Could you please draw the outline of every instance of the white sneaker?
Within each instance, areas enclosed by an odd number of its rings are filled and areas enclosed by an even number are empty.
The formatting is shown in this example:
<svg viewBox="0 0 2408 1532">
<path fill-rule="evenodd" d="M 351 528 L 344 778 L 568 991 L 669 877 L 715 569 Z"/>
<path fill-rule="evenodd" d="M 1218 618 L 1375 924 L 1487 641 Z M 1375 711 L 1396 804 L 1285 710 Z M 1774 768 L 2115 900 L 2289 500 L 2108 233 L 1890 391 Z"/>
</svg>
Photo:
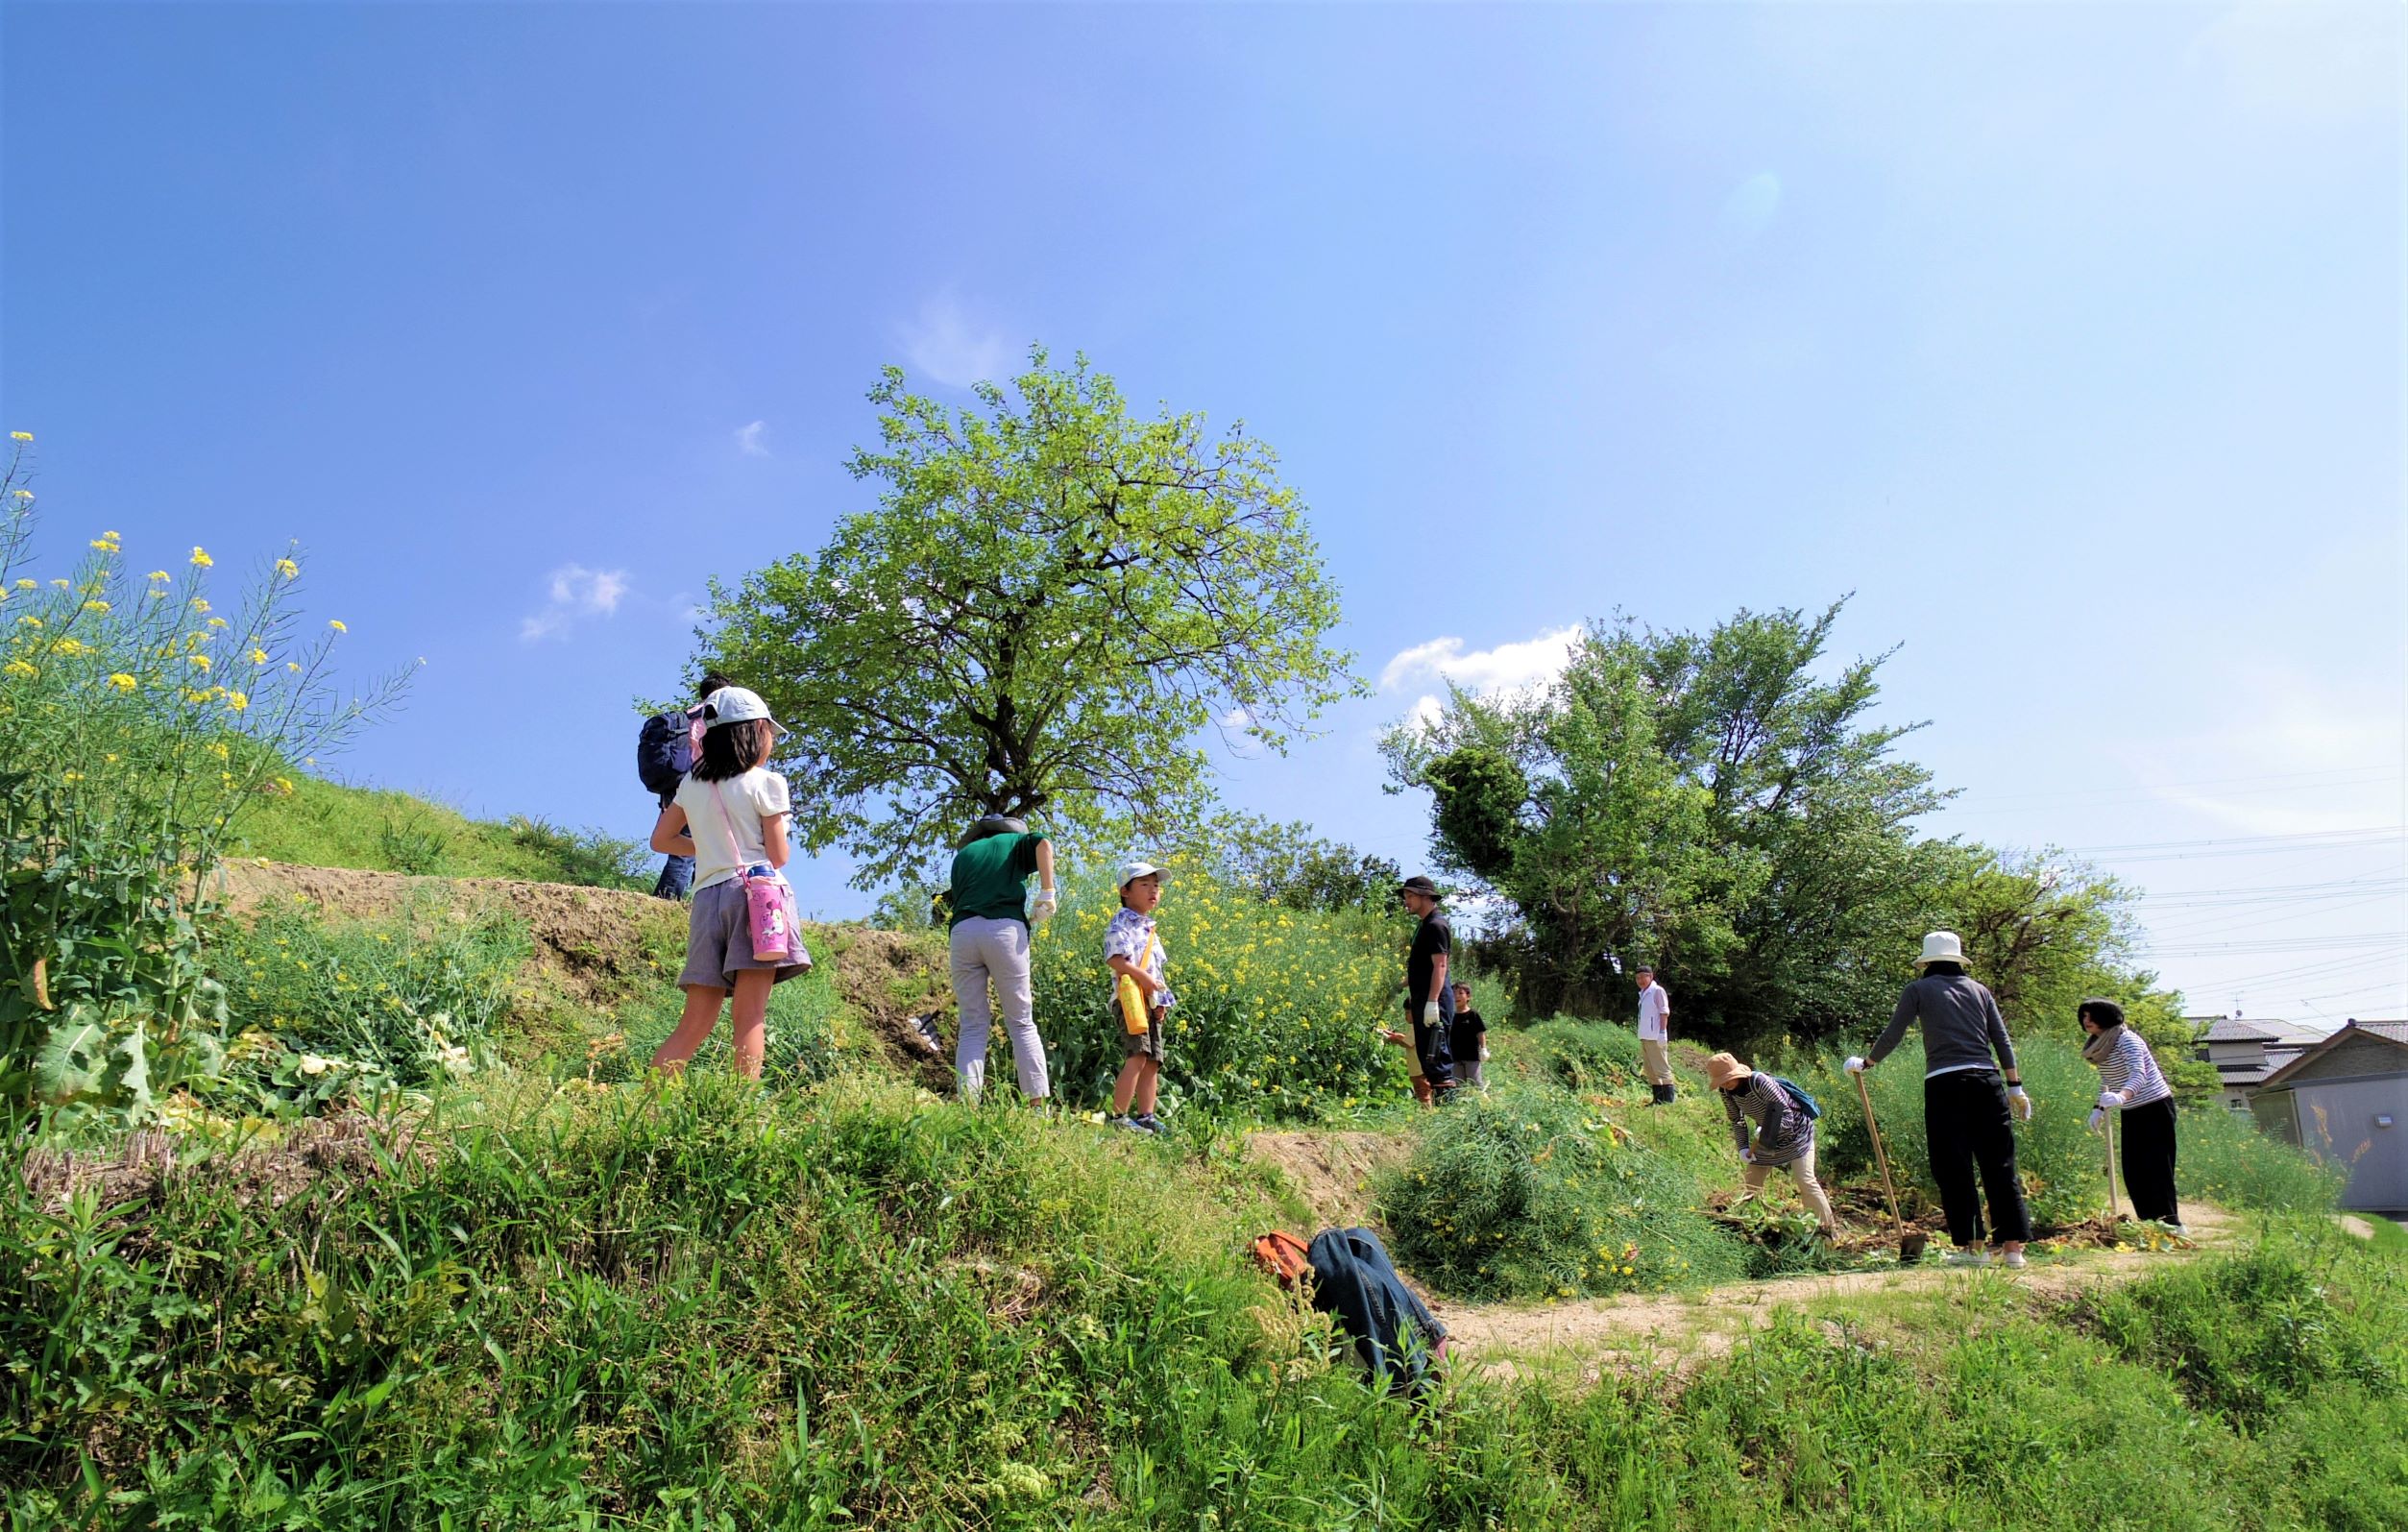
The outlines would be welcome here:
<svg viewBox="0 0 2408 1532">
<path fill-rule="evenodd" d="M 1989 1254 L 1985 1248 L 1958 1248 L 1951 1251 L 1944 1258 L 1944 1265 L 1962 1267 L 1986 1267 L 1989 1263 Z"/>
<path fill-rule="evenodd" d="M 2001 1255 L 2000 1262 L 2004 1267 L 2011 1269 L 2020 1269 L 2025 1267 L 2027 1263 L 2025 1255 L 2022 1252 L 2007 1252 Z"/>
</svg>

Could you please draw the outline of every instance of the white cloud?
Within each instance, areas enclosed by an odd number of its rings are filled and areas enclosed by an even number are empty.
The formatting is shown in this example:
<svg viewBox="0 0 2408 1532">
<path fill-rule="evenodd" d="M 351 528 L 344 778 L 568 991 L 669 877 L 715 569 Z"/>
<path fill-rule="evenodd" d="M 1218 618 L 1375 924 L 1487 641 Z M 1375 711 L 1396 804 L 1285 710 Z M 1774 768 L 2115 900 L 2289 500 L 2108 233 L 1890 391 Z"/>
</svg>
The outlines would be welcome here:
<svg viewBox="0 0 2408 1532">
<path fill-rule="evenodd" d="M 1548 630 L 1529 640 L 1504 644 L 1483 650 L 1466 650 L 1462 639 L 1447 635 L 1399 652 L 1381 669 L 1380 690 L 1395 691 L 1419 683 L 1444 679 L 1468 692 L 1483 696 L 1523 691 L 1549 683 L 1562 671 L 1584 629 L 1575 624 Z M 1436 725 L 1443 713 L 1443 702 L 1437 693 L 1423 693 L 1415 700 L 1404 721 L 1408 728 L 1426 730 Z"/>
<path fill-rule="evenodd" d="M 554 570 L 547 577 L 548 600 L 545 608 L 522 619 L 521 637 L 524 643 L 565 636 L 577 619 L 589 616 L 613 617 L 629 589 L 629 578 L 624 571 L 596 571 L 574 563 Z"/>
<path fill-rule="evenodd" d="M 939 383 L 958 388 L 1002 377 L 1009 364 L 1011 351 L 1000 331 L 976 320 L 949 289 L 924 300 L 916 318 L 899 328 L 907 358 L 912 366 Z"/>
<path fill-rule="evenodd" d="M 1551 681 L 1563 669 L 1583 629 L 1575 624 L 1546 631 L 1529 640 L 1500 644 L 1488 649 L 1467 651 L 1460 637 L 1441 637 L 1398 653 L 1381 671 L 1381 690 L 1395 690 L 1420 679 L 1445 679 L 1472 693 L 1483 694 L 1519 690 Z"/>
<path fill-rule="evenodd" d="M 2328 833 L 2398 823 L 2400 813 L 2401 733 L 2396 704 L 2388 706 L 2372 688 L 2355 695 L 2286 668 L 2261 665 L 2244 669 L 2230 678 L 2228 693 L 2236 723 L 2153 750 L 2131 764 L 2147 789 L 2161 801 L 2192 812 L 2240 834 L 2273 836 Z M 2210 785 L 2181 786 L 2178 775 Z"/>
<path fill-rule="evenodd" d="M 756 420 L 737 429 L 734 434 L 740 451 L 745 455 L 767 457 L 771 455 L 762 441 L 766 422 Z"/>
<path fill-rule="evenodd" d="M 2287 3 L 2250 3 L 2235 6 L 2203 28 L 2192 43 L 2191 56 L 2218 66 L 2244 106 L 2264 113 L 2327 124 L 2379 113 L 2395 97 L 2400 61 L 2401 23 L 2396 6 L 2292 0 Z"/>
</svg>

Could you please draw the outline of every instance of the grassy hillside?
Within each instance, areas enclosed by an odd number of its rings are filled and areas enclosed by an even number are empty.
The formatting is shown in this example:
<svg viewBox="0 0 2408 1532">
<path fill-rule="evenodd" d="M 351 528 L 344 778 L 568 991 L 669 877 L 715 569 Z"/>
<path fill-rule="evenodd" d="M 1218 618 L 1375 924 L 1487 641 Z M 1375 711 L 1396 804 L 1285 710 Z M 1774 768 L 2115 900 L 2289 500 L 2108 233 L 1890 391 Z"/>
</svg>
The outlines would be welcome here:
<svg viewBox="0 0 2408 1532">
<path fill-rule="evenodd" d="M 2070 1307 L 2035 1302 L 1995 1273 L 1905 1301 L 1800 1316 L 1687 1376 L 1489 1378 L 1464 1369 L 1428 1408 L 1373 1391 L 1307 1340 L 1315 1324 L 1242 1264 L 1242 1237 L 1277 1216 L 1261 1180 L 1216 1134 L 1155 1143 L 996 1105 L 973 1110 L 858 1074 L 766 1095 L 713 1074 L 660 1092 L 495 1071 L 409 1129 L 349 1128 L 202 1172 L 110 1171 L 105 1195 L 16 1194 L 0 1222 L 0 1355 L 41 1364 L 0 1369 L 0 1493 L 15 1526 L 1502 1527 L 1977 1526 L 2395 1527 L 2408 1515 L 2408 1349 L 2403 1265 L 2321 1222 L 2279 1223 L 2252 1246 Z"/>
<path fill-rule="evenodd" d="M 234 855 L 304 865 L 364 869 L 457 878 L 502 878 L 610 888 L 649 888 L 648 854 L 636 842 L 519 816 L 500 822 L 473 819 L 447 806 L 397 790 L 352 787 L 300 774 L 290 796 L 257 803 L 238 823 Z"/>
</svg>

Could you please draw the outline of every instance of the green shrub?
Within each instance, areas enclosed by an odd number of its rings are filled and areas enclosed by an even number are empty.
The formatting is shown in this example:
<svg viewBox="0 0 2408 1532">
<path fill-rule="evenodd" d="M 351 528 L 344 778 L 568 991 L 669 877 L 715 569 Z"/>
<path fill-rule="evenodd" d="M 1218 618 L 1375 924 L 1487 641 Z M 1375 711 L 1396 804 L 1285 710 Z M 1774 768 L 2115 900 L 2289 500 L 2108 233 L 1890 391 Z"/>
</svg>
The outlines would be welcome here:
<svg viewBox="0 0 2408 1532">
<path fill-rule="evenodd" d="M 642 891 L 650 889 L 654 880 L 644 875 L 651 854 L 645 842 L 612 836 L 598 829 L 573 829 L 552 823 L 538 816 L 512 815 L 504 825 L 514 845 L 547 866 L 550 875 L 545 881 Z"/>
<path fill-rule="evenodd" d="M 414 897 L 395 915 L 368 920 L 328 920 L 315 907 L 299 900 L 267 908 L 252 924 L 224 923 L 213 944 L 209 965 L 225 987 L 230 1017 L 243 1036 L 236 1053 L 250 1080 L 289 1102 L 349 1073 L 412 1089 L 447 1073 L 461 1073 L 485 1056 L 511 1006 L 517 977 L 533 951 L 525 923 L 502 912 L 460 910 L 432 893 Z M 305 1058 L 325 1061 L 300 1074 Z"/>
<path fill-rule="evenodd" d="M 1517 1052 L 1527 1068 L 1573 1092 L 1614 1090 L 1641 1078 L 1639 1038 L 1632 1027 L 1558 1017 L 1526 1029 Z"/>
<path fill-rule="evenodd" d="M 2347 1181 L 2347 1173 L 2262 1131 L 2249 1112 L 2235 1112 L 2217 1104 L 2184 1109 L 2177 1119 L 2177 1192 L 2182 1199 L 2196 1198 L 2228 1207 L 2310 1214 L 2331 1210 Z"/>
<path fill-rule="evenodd" d="M 2246 1427 L 2257 1426 L 2286 1401 L 2339 1384 L 2370 1396 L 2397 1398 L 2408 1391 L 2408 1350 L 2396 1320 L 2408 1307 L 2408 1281 L 2396 1266 L 2354 1295 L 2330 1282 L 2333 1255 L 2347 1237 L 2326 1228 L 2310 1240 L 2263 1241 L 2242 1255 L 2184 1267 L 2097 1299 L 2095 1317 L 2100 1331 L 2127 1357 L 2146 1360 L 2171 1373 L 2197 1407 L 2227 1416 Z"/>
<path fill-rule="evenodd" d="M 1376 1202 L 1399 1261 L 1419 1277 L 1451 1294 L 1474 1298 L 1548 1298 L 1645 1289 L 1731 1278 L 1744 1270 L 1745 1252 L 1699 1211 L 1700 1184 L 1687 1170 L 1611 1123 L 1593 1105 L 1551 1085 L 1515 1083 L 1467 1095 L 1423 1119 L 1410 1160 L 1380 1179 Z"/>
<path fill-rule="evenodd" d="M 24 438 L 16 436 L 0 473 L 0 1111 L 37 1106 L 98 1117 L 149 1118 L 171 1084 L 209 1080 L 223 1063 L 222 1014 L 214 987 L 201 971 L 191 912 L 231 826 L 256 801 L 293 790 L 282 762 L 329 748 L 399 693 L 399 678 L 380 683 L 364 701 L 337 702 L 326 678 L 336 624 L 304 637 L 294 601 L 300 566 L 288 553 L 218 614 L 206 594 L 211 558 L 197 547 L 181 563 L 182 573 L 131 574 L 115 532 L 95 537 L 70 571 L 43 582 L 31 575 L 35 531 Z"/>
<path fill-rule="evenodd" d="M 597 829 L 571 829 L 536 817 L 515 816 L 500 822 L 474 819 L 442 803 L 392 790 L 342 784 L 303 772 L 293 772 L 291 792 L 263 803 L 234 827 L 232 852 L 290 863 L 465 878 L 500 878 L 628 889 L 648 889 L 652 880 L 645 875 L 650 855 L 642 842 L 615 838 Z"/>
<path fill-rule="evenodd" d="M 1231 890 L 1191 862 L 1175 861 L 1156 915 L 1177 1004 L 1165 1020 L 1164 1099 L 1276 1118 L 1305 1118 L 1393 1095 L 1404 1088 L 1405 1054 L 1378 1040 L 1375 1028 L 1400 1025 L 1404 941 L 1389 925 L 1364 915 L 1297 912 Z M 1117 1022 L 1107 1013 L 1112 979 L 1103 958 L 1104 932 L 1119 902 L 1108 873 L 1097 868 L 1065 880 L 1061 912 L 1034 939 L 1034 979 L 1037 1021 L 1047 1042 L 1055 1089 L 1074 1104 L 1105 1100 L 1125 1057 Z"/>
</svg>

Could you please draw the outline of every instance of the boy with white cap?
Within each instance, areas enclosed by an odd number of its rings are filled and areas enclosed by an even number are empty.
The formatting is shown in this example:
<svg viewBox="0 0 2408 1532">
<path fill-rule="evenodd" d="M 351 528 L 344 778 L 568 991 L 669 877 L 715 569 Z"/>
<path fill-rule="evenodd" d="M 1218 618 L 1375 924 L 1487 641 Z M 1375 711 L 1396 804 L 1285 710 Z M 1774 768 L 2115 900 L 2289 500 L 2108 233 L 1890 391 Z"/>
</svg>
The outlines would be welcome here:
<svg viewBox="0 0 2408 1532">
<path fill-rule="evenodd" d="M 1168 1131 L 1155 1114 L 1162 1052 L 1163 1012 L 1175 1002 L 1165 981 L 1165 957 L 1153 913 L 1161 898 L 1162 870 L 1147 861 L 1131 860 L 1119 871 L 1121 906 L 1107 928 L 1105 943 L 1106 961 L 1115 976 L 1113 1016 L 1120 1028 L 1126 1059 L 1114 1085 L 1110 1126 L 1158 1133 Z"/>
</svg>

